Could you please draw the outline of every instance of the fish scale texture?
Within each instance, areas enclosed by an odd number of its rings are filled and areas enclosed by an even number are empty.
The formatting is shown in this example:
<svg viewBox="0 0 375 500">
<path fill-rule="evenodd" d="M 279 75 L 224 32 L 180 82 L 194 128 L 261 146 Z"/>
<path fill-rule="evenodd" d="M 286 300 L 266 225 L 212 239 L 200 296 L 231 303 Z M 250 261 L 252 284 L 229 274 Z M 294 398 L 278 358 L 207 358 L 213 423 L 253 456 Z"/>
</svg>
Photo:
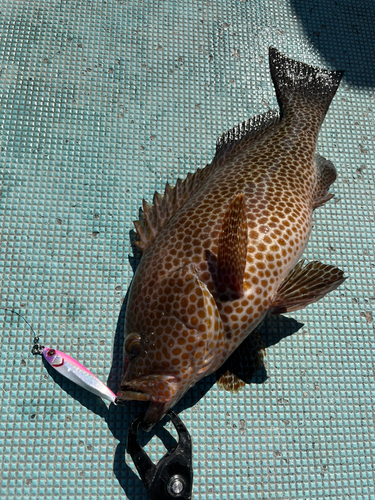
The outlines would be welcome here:
<svg viewBox="0 0 375 500">
<path fill-rule="evenodd" d="M 0 162 L 2 189 L 0 201 L 1 286 L 0 437 L 1 499 L 147 499 L 146 492 L 125 449 L 128 425 L 145 407 L 133 401 L 124 407 L 112 407 L 59 376 L 30 353 L 34 333 L 12 310 L 24 316 L 44 343 L 70 354 L 117 391 L 121 366 L 124 301 L 139 254 L 131 244 L 132 221 L 137 219 L 143 196 L 150 202 L 155 189 L 162 192 L 167 181 L 172 183 L 212 161 L 217 138 L 238 123 L 278 106 L 268 67 L 268 47 L 272 45 L 292 58 L 329 69 L 344 69 L 346 73 L 320 132 L 317 151 L 335 164 L 339 177 L 331 189 L 335 198 L 314 212 L 314 226 L 304 257 L 340 267 L 350 278 L 337 290 L 305 310 L 267 319 L 260 329 L 267 363 L 237 395 L 218 388 L 213 374 L 199 382 L 175 407 L 191 434 L 193 443 L 194 499 L 375 499 L 374 476 L 374 324 L 375 305 L 374 208 L 375 81 L 373 24 L 375 7 L 372 2 L 286 0 L 270 1 L 172 1 L 3 1 L 0 7 Z M 139 438 L 151 458 L 156 462 L 173 443 L 175 433 L 169 424 Z"/>
</svg>

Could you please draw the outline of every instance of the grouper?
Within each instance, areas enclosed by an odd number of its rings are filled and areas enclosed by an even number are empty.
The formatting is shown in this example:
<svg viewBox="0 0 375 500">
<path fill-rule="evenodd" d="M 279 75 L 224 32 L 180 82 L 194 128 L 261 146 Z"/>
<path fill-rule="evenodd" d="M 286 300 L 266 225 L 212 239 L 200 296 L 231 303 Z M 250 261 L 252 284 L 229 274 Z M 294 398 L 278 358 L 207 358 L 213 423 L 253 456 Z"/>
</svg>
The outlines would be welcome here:
<svg viewBox="0 0 375 500">
<path fill-rule="evenodd" d="M 313 211 L 331 199 L 330 186 L 336 179 L 336 169 L 330 161 L 315 153 L 320 128 L 342 77 L 342 72 L 316 68 L 289 58 L 274 48 L 269 48 L 269 63 L 280 111 L 268 111 L 233 128 L 218 140 L 216 153 L 212 163 L 180 180 L 172 187 L 167 183 L 163 196 L 155 192 L 152 205 L 144 201 L 140 219 L 134 223 L 137 235 L 135 243 L 143 253 L 129 292 L 125 319 L 124 364 L 118 402 L 129 400 L 150 401 L 143 421 L 149 428 L 163 417 L 198 380 L 217 371 L 248 336 L 256 335 L 256 327 L 268 314 L 295 311 L 315 302 L 340 285 L 345 279 L 342 271 L 334 266 L 300 260 L 311 232 Z"/>
</svg>

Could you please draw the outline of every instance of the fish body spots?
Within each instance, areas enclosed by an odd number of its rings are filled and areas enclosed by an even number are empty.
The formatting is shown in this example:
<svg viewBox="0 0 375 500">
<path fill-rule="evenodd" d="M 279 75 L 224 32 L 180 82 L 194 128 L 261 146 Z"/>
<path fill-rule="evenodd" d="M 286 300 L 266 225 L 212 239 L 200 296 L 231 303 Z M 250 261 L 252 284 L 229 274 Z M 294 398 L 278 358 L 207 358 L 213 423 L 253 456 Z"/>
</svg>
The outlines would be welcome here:
<svg viewBox="0 0 375 500">
<path fill-rule="evenodd" d="M 165 338 L 155 344 L 157 350 L 156 361 L 162 359 L 174 373 L 180 370 L 184 374 L 187 367 L 201 363 L 212 354 L 209 350 L 214 349 L 218 363 L 224 360 L 262 319 L 269 309 L 270 300 L 284 277 L 302 252 L 307 241 L 311 226 L 312 202 L 315 168 L 313 155 L 295 156 L 292 149 L 280 160 L 277 155 L 284 154 L 282 142 L 286 132 L 275 128 L 258 141 L 257 147 L 249 145 L 248 156 L 256 149 L 256 158 L 247 161 L 245 166 L 236 155 L 230 156 L 215 175 L 208 179 L 205 185 L 181 207 L 178 213 L 160 233 L 152 245 L 143 255 L 133 283 L 133 289 L 138 290 L 142 281 L 142 293 L 130 294 L 128 308 L 132 313 L 131 324 L 141 324 L 146 331 L 150 318 L 154 332 L 161 326 L 165 332 L 179 332 L 171 349 Z M 240 192 L 244 192 L 244 203 L 247 225 L 247 247 L 243 285 L 243 295 L 234 300 L 227 294 L 218 292 L 215 283 L 219 239 L 225 214 L 231 202 Z M 198 292 L 195 280 L 185 281 L 184 276 L 169 279 L 179 268 L 193 266 L 190 272 L 195 273 L 207 288 Z M 213 338 L 212 334 L 207 336 L 208 331 L 223 335 L 225 330 L 225 343 Z M 204 346 L 199 345 L 198 336 L 207 335 Z M 187 326 L 195 333 L 186 337 L 183 335 Z M 163 310 L 165 314 L 158 319 L 154 309 Z M 178 347 L 182 348 L 178 355 L 171 352 Z M 166 313 L 175 318 L 173 326 Z M 154 316 L 149 309 L 153 303 Z M 175 329 L 178 323 L 180 330 Z"/>
<path fill-rule="evenodd" d="M 144 202 L 144 221 L 135 227 L 141 239 L 140 247 L 144 252 L 136 272 L 129 295 L 126 317 L 126 334 L 133 332 L 141 336 L 144 349 L 132 360 L 127 372 L 127 379 L 148 375 L 150 369 L 178 381 L 178 393 L 183 394 L 196 380 L 218 368 L 263 318 L 271 306 L 272 300 L 284 279 L 302 254 L 310 233 L 313 208 L 326 201 L 328 185 L 335 179 L 334 167 L 314 156 L 318 132 L 329 104 L 319 102 L 322 92 L 306 98 L 306 85 L 298 92 L 291 93 L 305 70 L 308 76 L 313 69 L 280 56 L 280 63 L 272 68 L 273 79 L 284 107 L 281 120 L 274 112 L 256 118 L 246 133 L 239 127 L 223 138 L 213 162 L 205 168 L 189 175 L 185 181 L 178 181 L 174 190 L 167 184 L 164 197 L 155 194 L 153 210 Z M 175 386 L 169 382 L 160 381 L 155 398 L 174 398 Z M 321 73 L 313 73 L 308 81 L 311 86 Z M 297 64 L 296 77 L 293 81 L 293 64 Z M 283 63 L 291 70 L 281 74 Z"/>
</svg>

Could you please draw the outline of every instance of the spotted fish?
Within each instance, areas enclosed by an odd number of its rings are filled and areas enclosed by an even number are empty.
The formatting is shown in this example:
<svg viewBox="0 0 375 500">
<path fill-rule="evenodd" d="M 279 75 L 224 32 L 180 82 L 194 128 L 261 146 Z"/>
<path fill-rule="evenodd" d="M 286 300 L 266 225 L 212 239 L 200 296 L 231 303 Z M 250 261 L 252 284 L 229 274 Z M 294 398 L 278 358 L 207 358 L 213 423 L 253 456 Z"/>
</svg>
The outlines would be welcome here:
<svg viewBox="0 0 375 500">
<path fill-rule="evenodd" d="M 219 139 L 216 154 L 212 163 L 177 182 L 175 187 L 166 186 L 164 196 L 155 193 L 152 206 L 144 201 L 141 220 L 134 222 L 138 238 L 135 242 L 143 253 L 130 289 L 125 320 L 124 366 L 118 401 L 135 400 L 151 401 L 144 420 L 150 425 L 158 421 L 200 379 L 216 371 L 248 336 L 257 336 L 256 327 L 269 312 L 280 313 L 298 310 L 318 300 L 341 284 L 345 279 L 340 269 L 314 261 L 309 263 L 299 260 L 310 235 L 313 210 L 332 198 L 329 188 L 336 178 L 336 170 L 332 163 L 315 153 L 319 130 L 342 77 L 342 72 L 315 68 L 288 58 L 274 48 L 269 49 L 270 70 L 281 112 L 270 111 L 245 122 L 226 133 Z"/>
</svg>

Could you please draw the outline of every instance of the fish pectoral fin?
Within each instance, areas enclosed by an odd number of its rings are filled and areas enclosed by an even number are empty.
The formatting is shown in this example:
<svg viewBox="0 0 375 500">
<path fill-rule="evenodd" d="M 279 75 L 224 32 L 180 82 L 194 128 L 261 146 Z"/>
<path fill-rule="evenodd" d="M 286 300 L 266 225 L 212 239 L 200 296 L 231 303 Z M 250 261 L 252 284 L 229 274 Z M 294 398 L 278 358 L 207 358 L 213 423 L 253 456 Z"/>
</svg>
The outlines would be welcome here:
<svg viewBox="0 0 375 500">
<path fill-rule="evenodd" d="M 334 197 L 335 194 L 329 193 L 329 188 L 332 183 L 336 180 L 337 176 L 337 172 L 332 162 L 326 159 L 322 156 L 316 153 L 315 158 L 315 162 L 318 174 L 316 191 L 313 206 L 314 209 L 321 206 Z"/>
<path fill-rule="evenodd" d="M 313 261 L 306 264 L 304 260 L 300 260 L 290 272 L 278 290 L 272 302 L 272 313 L 276 314 L 294 311 L 304 308 L 306 306 L 319 300 L 342 284 L 345 280 L 343 271 L 336 267 L 324 264 L 318 261 Z"/>
<path fill-rule="evenodd" d="M 228 288 L 236 292 L 240 295 L 243 295 L 243 286 L 247 252 L 247 220 L 243 193 L 239 193 L 231 202 L 225 214 L 219 238 L 218 251 L 218 282 L 219 288 Z"/>
<path fill-rule="evenodd" d="M 217 383 L 219 387 L 229 391 L 235 392 L 244 387 L 246 383 L 250 383 L 253 377 L 258 370 L 264 366 L 264 359 L 266 355 L 265 349 L 259 331 L 255 328 L 216 372 Z"/>
</svg>

